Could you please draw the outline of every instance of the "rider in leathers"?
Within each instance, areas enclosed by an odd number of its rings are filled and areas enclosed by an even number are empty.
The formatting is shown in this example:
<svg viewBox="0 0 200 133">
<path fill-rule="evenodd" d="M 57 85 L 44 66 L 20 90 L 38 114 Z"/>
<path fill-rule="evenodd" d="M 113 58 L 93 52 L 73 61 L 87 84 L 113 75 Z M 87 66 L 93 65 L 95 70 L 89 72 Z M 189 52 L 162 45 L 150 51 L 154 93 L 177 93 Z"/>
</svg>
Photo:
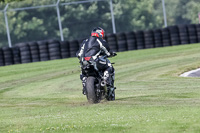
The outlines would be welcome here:
<svg viewBox="0 0 200 133">
<path fill-rule="evenodd" d="M 107 55 L 108 57 L 110 56 L 114 56 L 117 54 L 111 51 L 108 44 L 104 39 L 104 37 L 105 33 L 103 29 L 99 27 L 92 29 L 91 35 L 89 38 L 83 41 L 77 54 L 78 59 L 79 57 L 80 63 L 84 61 L 91 61 L 95 64 L 97 69 L 99 70 L 103 70 L 104 71 L 104 75 L 103 78 L 106 83 L 114 87 L 114 76 L 115 74 L 114 69 L 110 62 L 107 58 L 102 58 L 102 56 Z M 86 92 L 85 85 L 87 78 L 84 73 L 85 72 L 81 71 L 80 78 L 82 80 L 83 88 L 83 93 L 85 96 Z M 113 77 L 112 78 L 112 80 L 110 80 L 109 76 Z"/>
</svg>

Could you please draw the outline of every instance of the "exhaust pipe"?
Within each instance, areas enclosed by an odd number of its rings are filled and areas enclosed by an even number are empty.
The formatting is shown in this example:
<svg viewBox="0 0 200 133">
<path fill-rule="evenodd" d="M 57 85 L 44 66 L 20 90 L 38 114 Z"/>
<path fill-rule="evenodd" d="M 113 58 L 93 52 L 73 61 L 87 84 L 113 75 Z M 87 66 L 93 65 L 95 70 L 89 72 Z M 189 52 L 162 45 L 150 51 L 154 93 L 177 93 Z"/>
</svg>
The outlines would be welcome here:
<svg viewBox="0 0 200 133">
<path fill-rule="evenodd" d="M 101 86 L 104 86 L 102 87 L 106 86 L 106 82 L 104 81 L 102 81 L 101 84 Z"/>
</svg>

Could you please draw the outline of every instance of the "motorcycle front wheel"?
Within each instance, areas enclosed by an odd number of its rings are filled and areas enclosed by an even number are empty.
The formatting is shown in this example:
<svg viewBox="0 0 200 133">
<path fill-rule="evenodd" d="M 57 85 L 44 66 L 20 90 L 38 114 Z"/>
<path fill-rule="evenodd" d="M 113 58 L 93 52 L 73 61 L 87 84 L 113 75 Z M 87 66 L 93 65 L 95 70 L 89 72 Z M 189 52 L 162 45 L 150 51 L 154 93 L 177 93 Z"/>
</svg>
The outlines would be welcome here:
<svg viewBox="0 0 200 133">
<path fill-rule="evenodd" d="M 96 81 L 95 77 L 90 76 L 90 77 L 87 78 L 86 87 L 86 95 L 89 103 L 98 103 L 98 101 L 95 91 L 96 90 L 95 85 L 95 81 Z"/>
</svg>

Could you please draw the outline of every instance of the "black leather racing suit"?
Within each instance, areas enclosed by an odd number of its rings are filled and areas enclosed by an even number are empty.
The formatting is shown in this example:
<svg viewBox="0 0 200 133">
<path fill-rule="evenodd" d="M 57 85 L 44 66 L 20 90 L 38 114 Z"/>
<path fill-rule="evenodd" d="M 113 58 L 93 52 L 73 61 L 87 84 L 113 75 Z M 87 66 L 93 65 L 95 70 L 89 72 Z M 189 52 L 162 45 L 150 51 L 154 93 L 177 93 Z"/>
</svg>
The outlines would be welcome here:
<svg viewBox="0 0 200 133">
<path fill-rule="evenodd" d="M 77 56 L 81 62 L 85 60 L 95 61 L 97 69 L 99 70 L 103 70 L 104 72 L 104 78 L 107 83 L 112 84 L 112 85 L 114 88 L 114 69 L 110 62 L 107 58 L 105 59 L 100 58 L 105 55 L 110 56 L 112 53 L 107 42 L 101 38 L 93 36 L 92 36 L 85 40 L 84 40 L 80 47 L 79 51 L 77 52 Z M 83 88 L 86 80 L 86 76 L 81 71 L 80 78 L 82 80 L 83 86 Z M 113 79 L 112 83 L 110 82 L 112 81 L 108 81 L 110 75 L 112 75 Z"/>
</svg>

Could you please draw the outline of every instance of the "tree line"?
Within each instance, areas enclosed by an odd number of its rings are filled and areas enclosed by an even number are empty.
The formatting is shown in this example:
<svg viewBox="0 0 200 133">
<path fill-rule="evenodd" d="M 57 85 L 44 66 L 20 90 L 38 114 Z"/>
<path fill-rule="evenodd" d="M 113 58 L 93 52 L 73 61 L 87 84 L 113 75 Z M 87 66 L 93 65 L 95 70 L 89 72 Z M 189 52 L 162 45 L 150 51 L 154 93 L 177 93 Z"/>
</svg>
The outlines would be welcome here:
<svg viewBox="0 0 200 133">
<path fill-rule="evenodd" d="M 7 14 L 11 39 L 13 44 L 21 42 L 35 41 L 39 40 L 48 39 L 60 39 L 60 34 L 58 22 L 57 11 L 57 7 L 45 7 L 37 9 L 26 10 L 20 11 L 8 11 L 11 9 L 15 8 L 35 6 L 42 5 L 55 4 L 56 0 L 42 0 L 38 1 L 30 0 L 0 0 L 0 3 L 10 3 Z M 89 36 L 91 29 L 96 26 L 100 26 L 104 28 L 107 33 L 112 33 L 112 23 L 111 18 L 109 1 L 102 1 L 100 2 L 95 2 L 62 6 L 59 6 L 60 16 L 61 14 L 62 29 L 65 40 L 81 39 Z M 162 4 L 161 0 L 118 0 L 113 0 L 113 5 L 115 20 L 116 27 L 116 31 L 119 32 L 142 30 L 146 30 L 164 27 Z M 169 0 L 165 2 L 167 15 L 167 19 L 168 25 L 187 24 L 194 23 L 198 23 L 198 16 L 200 1 L 198 0 Z M 0 27 L 2 27 L 0 31 L 0 47 L 8 44 L 7 39 L 6 28 L 4 16 L 4 12 L 0 12 Z M 61 3 L 70 1 L 64 0 Z M 69 0 L 72 1 L 78 1 L 76 0 Z"/>
<path fill-rule="evenodd" d="M 22 0 L 0 0 L 0 3 L 6 3 L 15 2 L 24 1 Z"/>
</svg>

